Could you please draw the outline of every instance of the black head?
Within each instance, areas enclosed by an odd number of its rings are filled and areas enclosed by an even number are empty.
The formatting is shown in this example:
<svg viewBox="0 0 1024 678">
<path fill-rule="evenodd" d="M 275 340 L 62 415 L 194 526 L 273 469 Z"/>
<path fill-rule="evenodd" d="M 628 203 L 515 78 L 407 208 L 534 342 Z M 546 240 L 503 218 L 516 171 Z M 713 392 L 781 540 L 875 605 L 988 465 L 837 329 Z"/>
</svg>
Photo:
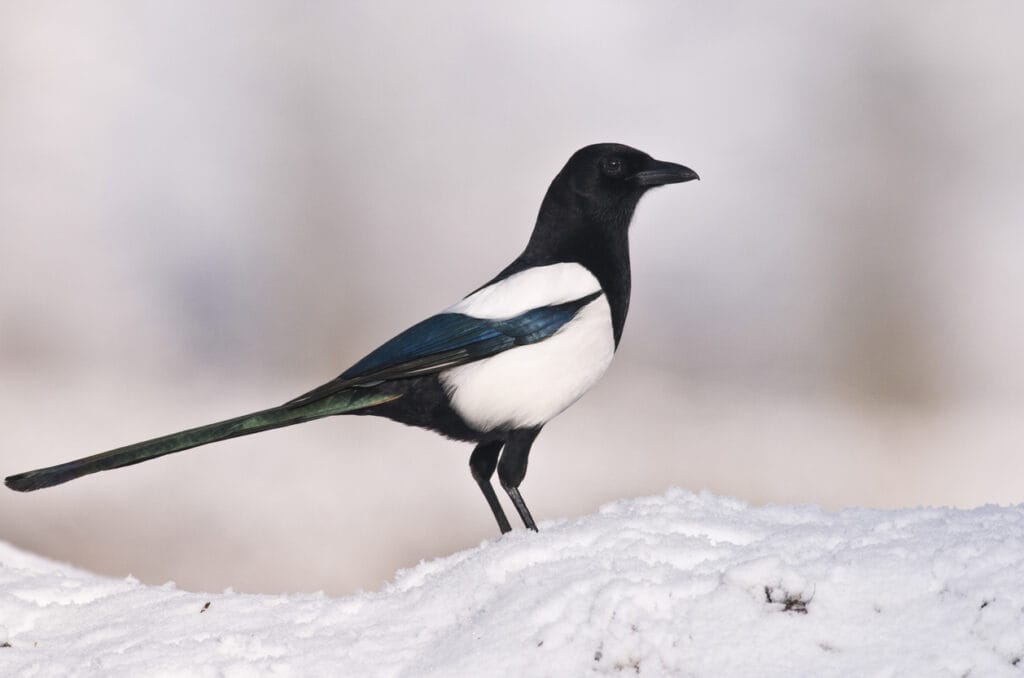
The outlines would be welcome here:
<svg viewBox="0 0 1024 678">
<path fill-rule="evenodd" d="M 656 160 L 644 152 L 621 144 L 605 143 L 587 146 L 574 153 L 552 182 L 542 203 L 536 226 L 526 253 L 535 257 L 541 255 L 554 259 L 565 258 L 580 248 L 608 246 L 608 237 L 618 242 L 625 238 L 635 208 L 640 198 L 653 187 L 671 183 L 679 183 L 699 178 L 696 172 L 682 165 Z"/>
<path fill-rule="evenodd" d="M 651 188 L 666 184 L 684 182 L 699 178 L 695 171 L 681 165 L 656 160 L 644 152 L 621 144 L 605 143 L 587 146 L 574 153 L 552 184 L 548 194 L 562 193 L 561 198 L 570 200 L 578 211 L 591 218 L 629 219 L 640 197 Z"/>
</svg>

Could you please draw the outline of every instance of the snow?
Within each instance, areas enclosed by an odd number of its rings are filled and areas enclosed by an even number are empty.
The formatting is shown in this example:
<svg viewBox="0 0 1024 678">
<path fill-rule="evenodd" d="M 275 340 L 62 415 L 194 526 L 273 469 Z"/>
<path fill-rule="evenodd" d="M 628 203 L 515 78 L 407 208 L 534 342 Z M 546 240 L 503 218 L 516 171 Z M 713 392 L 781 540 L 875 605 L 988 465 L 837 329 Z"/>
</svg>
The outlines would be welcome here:
<svg viewBox="0 0 1024 678">
<path fill-rule="evenodd" d="M 732 499 L 671 489 L 666 495 L 618 502 L 580 519 L 545 523 L 537 535 L 521 530 L 401 572 L 381 591 L 334 599 L 319 593 L 269 595 L 190 593 L 169 584 L 152 588 L 132 579 L 107 579 L 0 544 L 0 676 L 569 676 L 592 675 L 753 676 L 1021 676 L 1024 663 L 1024 506 L 971 509 L 845 510 L 831 513 L 812 506 L 750 506 Z"/>
</svg>

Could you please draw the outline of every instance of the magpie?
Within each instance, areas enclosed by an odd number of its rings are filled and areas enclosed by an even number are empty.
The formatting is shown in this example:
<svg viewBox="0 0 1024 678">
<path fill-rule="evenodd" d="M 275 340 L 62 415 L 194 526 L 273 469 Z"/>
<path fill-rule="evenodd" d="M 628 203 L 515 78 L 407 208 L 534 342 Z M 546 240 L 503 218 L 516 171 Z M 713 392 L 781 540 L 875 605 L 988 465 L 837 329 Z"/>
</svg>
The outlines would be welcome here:
<svg viewBox="0 0 1024 678">
<path fill-rule="evenodd" d="M 398 334 L 328 382 L 280 406 L 133 444 L 73 461 L 6 477 L 7 487 L 22 492 L 53 486 L 91 473 L 127 466 L 209 443 L 334 415 L 349 414 L 379 416 L 475 444 L 469 460 L 471 474 L 485 497 L 502 533 L 512 529 L 491 483 L 494 471 L 527 529 L 538 529 L 520 491 L 532 445 L 545 424 L 580 398 L 607 369 L 620 342 L 629 305 L 631 282 L 628 229 L 639 199 L 652 187 L 700 178 L 686 166 L 661 161 L 626 145 L 605 143 L 586 146 L 574 153 L 552 182 L 542 202 L 533 232 L 523 252 L 496 276 L 453 305 Z"/>
</svg>

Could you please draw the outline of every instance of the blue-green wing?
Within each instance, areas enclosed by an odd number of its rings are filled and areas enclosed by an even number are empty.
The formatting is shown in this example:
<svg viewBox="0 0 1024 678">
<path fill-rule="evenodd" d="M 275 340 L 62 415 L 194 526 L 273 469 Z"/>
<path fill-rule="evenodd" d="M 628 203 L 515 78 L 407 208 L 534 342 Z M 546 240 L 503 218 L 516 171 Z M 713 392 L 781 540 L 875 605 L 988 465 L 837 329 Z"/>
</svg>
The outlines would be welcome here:
<svg viewBox="0 0 1024 678">
<path fill-rule="evenodd" d="M 375 384 L 385 381 L 425 375 L 492 356 L 515 347 L 543 341 L 553 335 L 574 317 L 578 311 L 599 296 L 599 291 L 565 303 L 536 308 L 511 318 L 499 320 L 484 319 L 457 313 L 444 313 L 433 316 L 407 329 L 382 345 L 333 380 L 287 403 L 298 406 L 351 387 Z"/>
</svg>

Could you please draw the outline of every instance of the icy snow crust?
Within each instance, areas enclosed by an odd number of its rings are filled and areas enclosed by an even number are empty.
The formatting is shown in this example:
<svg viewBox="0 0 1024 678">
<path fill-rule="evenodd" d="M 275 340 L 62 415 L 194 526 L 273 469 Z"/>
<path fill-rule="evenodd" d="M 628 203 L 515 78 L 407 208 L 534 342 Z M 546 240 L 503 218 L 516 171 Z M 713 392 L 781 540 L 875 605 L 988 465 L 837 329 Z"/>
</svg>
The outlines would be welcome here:
<svg viewBox="0 0 1024 678">
<path fill-rule="evenodd" d="M 0 545 L 0 676 L 578 676 L 594 674 L 657 676 L 970 676 L 975 677 L 1022 676 L 1024 666 L 1024 507 L 885 511 L 856 509 L 831 514 L 814 507 L 750 507 L 736 500 L 672 490 L 664 496 L 619 502 L 581 520 L 544 524 L 539 534 L 519 531 L 469 550 L 404 571 L 383 591 L 334 600 L 321 594 L 280 595 L 201 594 L 99 577 Z"/>
</svg>

